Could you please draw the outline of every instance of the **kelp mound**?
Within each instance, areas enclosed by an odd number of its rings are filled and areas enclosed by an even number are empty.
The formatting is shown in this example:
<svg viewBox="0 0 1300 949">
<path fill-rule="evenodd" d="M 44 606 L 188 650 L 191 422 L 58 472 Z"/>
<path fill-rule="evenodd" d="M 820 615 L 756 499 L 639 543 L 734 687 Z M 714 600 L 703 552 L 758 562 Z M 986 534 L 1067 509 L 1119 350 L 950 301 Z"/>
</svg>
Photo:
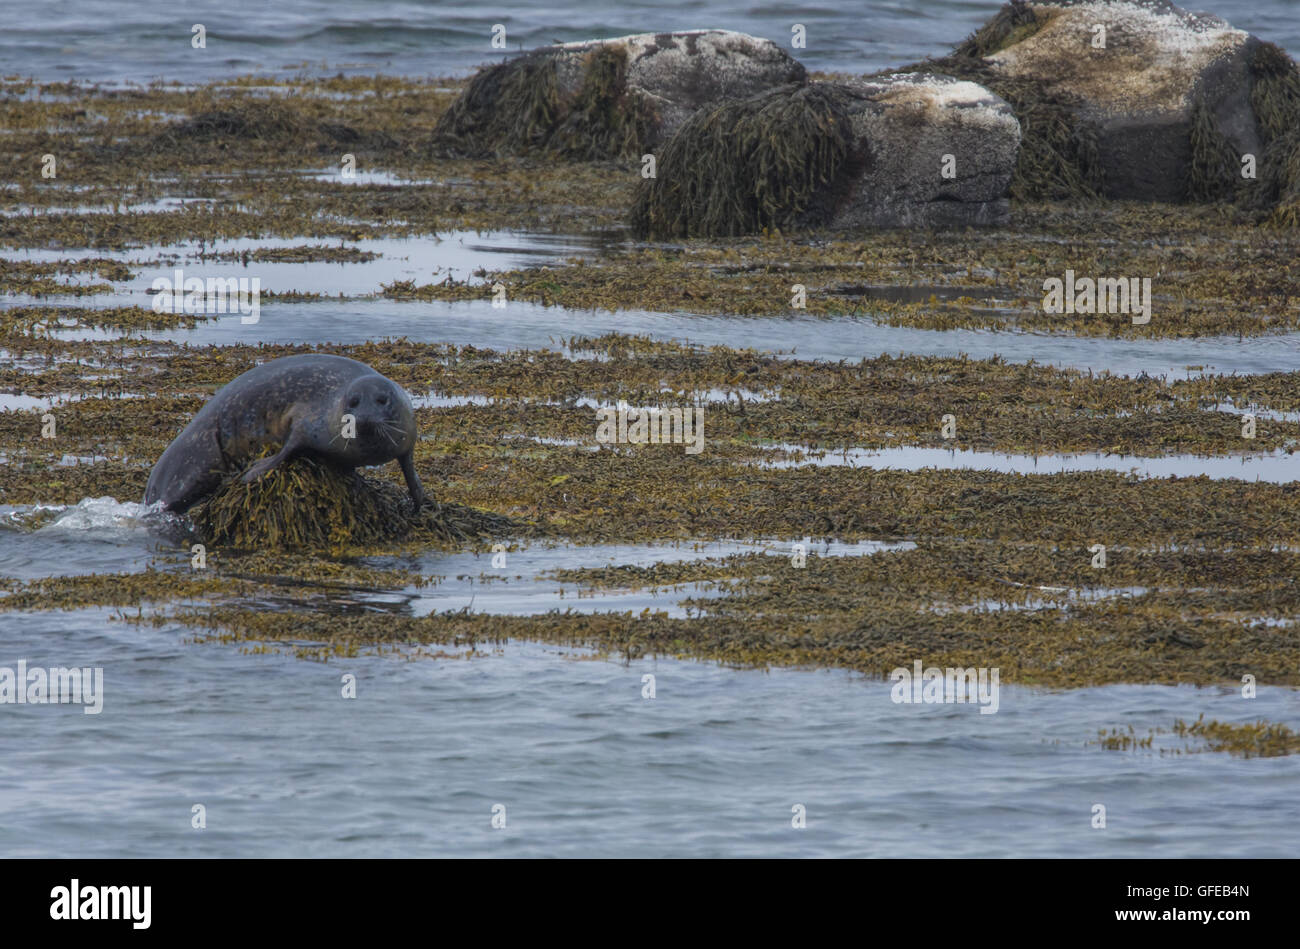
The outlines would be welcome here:
<svg viewBox="0 0 1300 949">
<path fill-rule="evenodd" d="M 318 550 L 336 553 L 351 547 L 371 547 L 410 539 L 440 545 L 458 545 L 475 540 L 524 533 L 530 528 L 504 516 L 467 507 L 429 501 L 418 511 L 413 511 L 408 494 L 395 484 L 372 482 L 356 471 L 342 471 L 308 458 L 299 458 L 277 467 L 252 483 L 245 484 L 238 473 L 227 479 L 213 496 L 191 510 L 190 517 L 197 539 L 208 546 L 253 550 Z"/>
<path fill-rule="evenodd" d="M 391 149 L 400 143 L 385 132 L 363 132 L 346 124 L 323 122 L 303 110 L 280 101 L 258 102 L 237 100 L 224 107 L 195 112 L 190 117 L 164 127 L 153 142 L 157 147 L 174 148 L 189 145 L 221 144 L 229 140 L 324 148 L 340 144 L 362 148 Z"/>
<path fill-rule="evenodd" d="M 581 58 L 582 80 L 575 93 L 565 95 L 560 78 L 561 59 L 555 50 L 541 49 L 481 70 L 439 120 L 434 131 L 434 151 L 449 156 L 490 157 L 505 155 L 549 155 L 571 160 L 630 159 L 641 155 L 655 122 L 654 110 L 646 98 L 627 84 L 628 52 L 622 46 L 598 45 Z"/>
<path fill-rule="evenodd" d="M 662 33 L 645 33 L 541 48 L 481 70 L 434 128 L 433 153 L 447 157 L 539 156 L 583 160 L 633 160 L 655 149 L 700 109 L 790 83 L 806 81 L 806 69 L 773 42 L 733 31 L 707 29 Z"/>
<path fill-rule="evenodd" d="M 172 142 L 205 141 L 231 137 L 243 139 L 273 139 L 294 138 L 309 130 L 309 125 L 301 113 L 276 102 L 237 102 L 225 108 L 199 112 L 166 128 L 161 135 Z"/>
<path fill-rule="evenodd" d="M 641 181 L 629 216 L 633 232 L 652 239 L 732 236 L 827 224 L 837 197 L 849 187 L 855 168 L 851 159 L 852 133 L 847 111 L 848 95 L 834 84 L 822 83 L 804 86 L 790 85 L 695 113 L 660 151 L 655 177 Z"/>
</svg>

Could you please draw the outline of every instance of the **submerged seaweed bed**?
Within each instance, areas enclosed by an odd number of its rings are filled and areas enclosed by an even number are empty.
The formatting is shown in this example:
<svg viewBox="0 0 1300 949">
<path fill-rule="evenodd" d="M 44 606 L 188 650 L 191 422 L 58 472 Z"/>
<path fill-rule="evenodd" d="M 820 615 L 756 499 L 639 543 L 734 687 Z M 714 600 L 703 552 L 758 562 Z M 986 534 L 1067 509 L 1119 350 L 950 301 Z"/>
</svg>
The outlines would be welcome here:
<svg viewBox="0 0 1300 949">
<path fill-rule="evenodd" d="M 1295 450 L 1300 430 L 1300 373 L 1167 380 L 1075 372 L 993 359 L 883 356 L 851 364 L 780 358 L 735 347 L 700 348 L 619 335 L 567 341 L 572 356 L 403 341 L 315 347 L 366 361 L 413 393 L 483 397 L 465 405 L 418 409 L 417 471 L 437 501 L 411 513 L 394 466 L 345 477 L 303 462 L 246 491 L 233 485 L 192 517 L 192 537 L 210 546 L 206 567 L 5 582 L 0 611 L 117 605 L 124 621 L 186 625 L 215 640 L 262 643 L 319 659 L 390 645 L 496 643 L 513 637 L 585 646 L 613 656 L 675 655 L 730 663 L 835 666 L 881 675 L 920 656 L 938 665 L 1000 667 L 1003 681 L 1069 687 L 1119 682 L 1300 685 L 1300 517 L 1296 486 L 1194 477 L 1151 481 L 1109 472 L 1038 475 L 765 464 L 813 449 L 955 447 L 1029 453 L 1232 454 Z M 359 260 L 358 239 L 504 227 L 576 232 L 624 226 L 639 178 L 637 163 L 447 157 L 436 128 L 460 84 L 375 77 L 274 83 L 251 79 L 190 89 L 0 86 L 0 149 L 7 166 L 34 169 L 1 193 L 0 249 L 110 250 L 272 235 L 301 242 L 278 260 Z M 1296 267 L 1300 230 L 1269 227 L 1237 205 L 1152 206 L 1083 200 L 1014 202 L 1012 228 L 980 232 L 770 233 L 760 238 L 630 245 L 592 260 L 492 274 L 483 282 L 399 283 L 373 289 L 395 299 L 483 300 L 498 280 L 513 300 L 560 307 L 789 315 L 794 283 L 805 286 L 810 315 L 865 314 L 890 325 L 1153 337 L 1268 333 L 1300 327 Z M 0 293 L 26 296 L 0 312 L 0 391 L 60 399 L 55 442 L 40 439 L 42 410 L 0 412 L 0 504 L 74 504 L 87 497 L 140 498 L 152 462 L 214 389 L 264 359 L 308 350 L 306 346 L 187 346 L 135 338 L 141 330 L 205 319 L 130 305 L 97 310 L 87 295 L 130 278 L 129 264 L 86 255 L 3 268 Z M 760 554 L 634 567 L 566 571 L 554 580 L 584 589 L 654 589 L 701 582 L 717 595 L 689 601 L 690 615 L 555 612 L 534 616 L 340 609 L 357 590 L 396 590 L 438 581 L 401 558 L 412 551 L 532 542 L 589 543 L 757 538 L 796 541 L 912 540 L 916 547 L 859 557 L 808 557 L 806 566 Z M 598 446 L 593 404 L 692 405 L 703 391 L 724 394 L 706 405 L 706 451 L 690 455 L 679 445 Z M 1153 320 L 1042 313 L 1042 280 L 1065 272 L 1154 276 Z M 348 154 L 392 183 L 357 183 L 283 167 L 286 153 L 329 172 Z M 163 213 L 129 209 L 170 195 L 211 199 Z M 122 338 L 71 340 L 50 332 L 61 325 L 114 331 Z M 1261 413 L 1251 442 L 1224 403 Z M 888 289 L 933 286 L 929 299 L 891 299 Z M 311 306 L 310 285 L 266 305 Z M 1293 735 L 1269 732 L 1260 746 L 1294 750 Z M 1231 736 L 1203 727 L 1193 734 L 1232 750 Z M 39 178 L 43 154 L 58 155 L 58 178 Z M 1108 547 L 1106 568 L 1092 566 L 1092 545 Z M 319 519 L 294 520 L 324 497 Z M 958 422 L 954 440 L 942 434 L 946 414 Z"/>
</svg>

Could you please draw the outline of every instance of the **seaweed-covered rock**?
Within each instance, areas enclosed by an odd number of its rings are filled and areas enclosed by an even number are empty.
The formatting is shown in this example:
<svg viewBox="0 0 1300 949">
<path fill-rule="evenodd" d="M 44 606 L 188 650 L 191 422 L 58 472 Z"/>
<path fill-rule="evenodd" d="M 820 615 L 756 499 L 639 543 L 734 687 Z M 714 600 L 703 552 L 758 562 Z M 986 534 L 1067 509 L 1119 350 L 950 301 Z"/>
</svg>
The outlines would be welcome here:
<svg viewBox="0 0 1300 949">
<path fill-rule="evenodd" d="M 660 152 L 656 178 L 642 182 L 630 218 L 634 231 L 652 238 L 733 236 L 778 229 L 825 226 L 955 226 L 1002 223 L 1008 216 L 1007 190 L 1016 161 L 1020 128 L 1008 104 L 974 83 L 936 75 L 903 74 L 873 79 L 793 85 L 695 114 Z"/>
<path fill-rule="evenodd" d="M 1025 139 L 1012 195 L 1021 197 L 1100 196 L 1149 200 L 1208 200 L 1249 197 L 1266 206 L 1280 206 L 1300 200 L 1300 158 L 1295 157 L 1300 126 L 1300 73 L 1285 52 L 1210 14 L 1191 13 L 1165 0 L 1058 0 L 1030 4 L 1016 1 L 1005 5 L 993 19 L 944 59 L 917 64 L 912 69 L 935 69 L 980 82 L 1007 100 L 1021 121 Z M 1242 177 L 1244 156 L 1254 155 L 1258 178 Z"/>
<path fill-rule="evenodd" d="M 804 67 L 773 42 L 722 29 L 645 34 L 543 47 L 481 70 L 439 121 L 434 133 L 437 147 L 452 154 L 483 155 L 546 153 L 574 159 L 636 158 L 657 146 L 700 108 L 806 78 Z"/>
<path fill-rule="evenodd" d="M 861 168 L 843 202 L 830 213 L 830 226 L 952 226 L 1001 224 L 1009 219 L 1008 187 L 1014 170 L 1020 138 L 1020 126 L 1008 104 L 980 85 L 946 76 L 922 74 L 899 74 L 844 84 L 851 94 L 847 107 L 855 150 L 861 157 Z"/>
</svg>

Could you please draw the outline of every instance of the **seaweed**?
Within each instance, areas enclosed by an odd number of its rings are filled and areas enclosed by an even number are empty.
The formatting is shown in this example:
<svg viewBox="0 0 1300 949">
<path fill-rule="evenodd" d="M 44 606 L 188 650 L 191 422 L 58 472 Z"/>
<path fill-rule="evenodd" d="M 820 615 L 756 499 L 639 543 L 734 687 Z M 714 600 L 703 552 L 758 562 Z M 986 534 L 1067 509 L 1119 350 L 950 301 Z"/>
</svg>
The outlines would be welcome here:
<svg viewBox="0 0 1300 949">
<path fill-rule="evenodd" d="M 1259 191 L 1255 203 L 1269 209 L 1268 225 L 1278 227 L 1300 227 L 1300 67 L 1277 45 L 1265 42 L 1260 44 L 1253 54 L 1250 66 L 1252 80 L 1250 96 L 1264 148 L 1260 164 Z"/>
<path fill-rule="evenodd" d="M 1239 173 L 1240 165 L 1237 151 L 1230 141 L 1219 129 L 1213 113 L 1203 95 L 1198 95 L 1192 104 L 1190 139 L 1191 159 L 1185 184 L 1186 200 L 1206 202 L 1231 200 L 1239 196 L 1244 180 Z"/>
<path fill-rule="evenodd" d="M 993 55 L 1034 35 L 1046 24 L 1049 18 L 1047 12 L 1040 16 L 1023 0 L 1012 0 L 1001 8 L 991 19 L 955 48 L 952 55 L 977 58 Z"/>
<path fill-rule="evenodd" d="M 241 101 L 232 104 L 227 108 L 203 111 L 164 130 L 160 135 L 166 142 L 178 144 L 187 141 L 210 141 L 231 137 L 243 139 L 272 140 L 297 136 L 306 130 L 307 124 L 300 113 L 276 103 Z"/>
<path fill-rule="evenodd" d="M 642 181 L 629 214 L 632 231 L 649 238 L 734 236 L 825 224 L 855 175 L 866 163 L 866 156 L 855 154 L 846 103 L 849 93 L 833 84 L 790 85 L 695 113 L 668 142 L 658 157 L 656 177 Z"/>
<path fill-rule="evenodd" d="M 554 50 L 537 50 L 480 71 L 439 121 L 434 131 L 435 153 L 479 157 L 511 155 L 549 155 L 576 161 L 631 159 L 641 155 L 654 125 L 654 112 L 645 98 L 626 85 L 627 51 L 620 46 L 602 45 L 589 52 L 582 61 L 583 79 L 577 93 L 566 97 L 560 87 L 557 58 Z"/>
<path fill-rule="evenodd" d="M 550 137 L 547 150 L 569 160 L 638 159 L 648 146 L 656 120 L 654 112 L 645 98 L 627 88 L 626 75 L 628 63 L 627 50 L 617 46 L 602 46 L 592 51 L 586 59 L 582 87 Z"/>
<path fill-rule="evenodd" d="M 1191 736 L 1200 738 L 1207 742 L 1209 751 L 1227 751 L 1240 757 L 1274 757 L 1300 753 L 1300 735 L 1283 723 L 1270 723 L 1262 719 L 1253 723 L 1237 724 L 1223 722 L 1216 720 L 1205 721 L 1203 713 L 1195 722 L 1189 724 L 1179 719 L 1173 730 L 1180 736 Z"/>
<path fill-rule="evenodd" d="M 227 478 L 218 490 L 189 513 L 198 539 L 211 546 L 251 550 L 327 551 L 336 556 L 348 548 L 371 547 L 416 537 L 425 542 L 456 545 L 509 532 L 515 526 L 507 517 L 458 505 L 443 505 L 431 500 L 415 512 L 402 491 L 393 484 L 371 482 L 355 470 L 341 470 L 304 456 L 279 466 L 251 483 L 244 483 L 240 473 Z M 270 447 L 260 457 L 269 456 Z"/>
</svg>

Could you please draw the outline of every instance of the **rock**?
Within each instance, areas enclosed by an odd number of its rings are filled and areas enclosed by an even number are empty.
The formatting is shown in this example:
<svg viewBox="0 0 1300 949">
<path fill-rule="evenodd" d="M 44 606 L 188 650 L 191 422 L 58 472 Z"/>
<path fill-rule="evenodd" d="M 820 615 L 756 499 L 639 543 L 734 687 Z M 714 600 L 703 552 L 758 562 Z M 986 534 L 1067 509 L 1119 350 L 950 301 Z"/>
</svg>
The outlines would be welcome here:
<svg viewBox="0 0 1300 949">
<path fill-rule="evenodd" d="M 835 209 L 828 222 L 829 226 L 952 226 L 1004 224 L 1009 218 L 1008 188 L 1015 167 L 1021 127 L 1008 104 L 980 85 L 946 76 L 916 73 L 893 75 L 843 84 L 853 97 L 847 108 L 856 149 L 864 156 L 864 164 L 846 199 Z"/>
<path fill-rule="evenodd" d="M 1253 187 L 1242 175 L 1243 156 L 1252 155 L 1261 166 L 1271 154 L 1257 192 L 1286 191 L 1284 147 L 1273 145 L 1300 117 L 1300 75 L 1284 52 L 1208 13 L 1191 13 L 1165 0 L 1055 0 L 1043 3 L 1010 3 L 950 57 L 915 68 L 936 68 L 983 83 L 1008 100 L 1024 126 L 1026 151 L 1012 193 L 1027 197 L 1057 197 L 1062 192 L 1144 200 L 1209 200 L 1242 194 Z"/>
<path fill-rule="evenodd" d="M 637 158 L 659 145 L 699 109 L 807 78 L 804 67 L 772 42 L 729 30 L 703 30 L 673 33 L 651 33 L 545 47 L 481 70 L 436 126 L 437 145 L 447 151 L 470 155 L 548 153 L 576 159 Z"/>
<path fill-rule="evenodd" d="M 641 235 L 654 238 L 732 236 L 803 227 L 957 226 L 1004 223 L 1008 216 L 1007 190 L 1015 166 L 1020 129 L 1008 104 L 977 84 L 939 75 L 901 74 L 846 82 L 819 82 L 787 87 L 696 113 L 658 154 L 656 179 L 643 182 L 632 209 L 631 226 Z"/>
</svg>

